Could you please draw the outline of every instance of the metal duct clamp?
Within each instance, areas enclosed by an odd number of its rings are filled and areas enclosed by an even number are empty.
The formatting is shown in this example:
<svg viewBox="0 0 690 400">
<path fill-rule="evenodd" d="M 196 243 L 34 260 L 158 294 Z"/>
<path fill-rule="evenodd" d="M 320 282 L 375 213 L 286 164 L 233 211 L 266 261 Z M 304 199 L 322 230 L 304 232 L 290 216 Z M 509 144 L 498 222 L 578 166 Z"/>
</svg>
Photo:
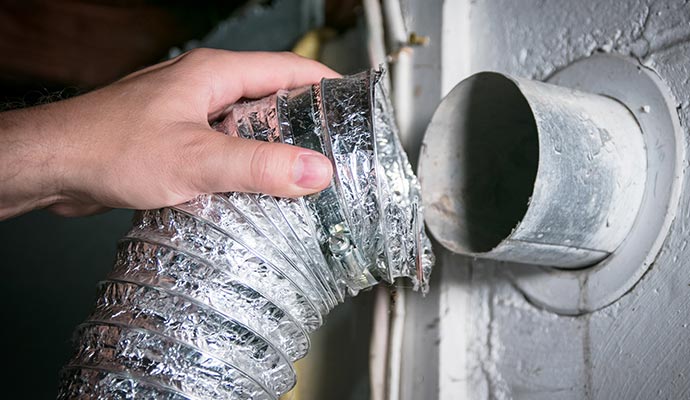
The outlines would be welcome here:
<svg viewBox="0 0 690 400">
<path fill-rule="evenodd" d="M 321 152 L 334 161 L 334 182 L 330 187 L 305 199 L 320 221 L 323 235 L 322 242 L 336 264 L 340 265 L 348 279 L 347 286 L 353 292 L 370 287 L 382 279 L 391 282 L 399 276 L 407 276 L 413 279 L 416 287 L 427 288 L 431 264 L 430 244 L 418 221 L 421 221 L 419 186 L 399 142 L 389 103 L 380 83 L 381 71 L 370 71 L 343 79 L 327 79 L 309 89 L 293 91 L 286 96 L 286 117 L 299 123 L 292 123 L 292 129 L 283 131 L 283 141 Z M 310 109 L 313 118 L 303 114 Z"/>
</svg>

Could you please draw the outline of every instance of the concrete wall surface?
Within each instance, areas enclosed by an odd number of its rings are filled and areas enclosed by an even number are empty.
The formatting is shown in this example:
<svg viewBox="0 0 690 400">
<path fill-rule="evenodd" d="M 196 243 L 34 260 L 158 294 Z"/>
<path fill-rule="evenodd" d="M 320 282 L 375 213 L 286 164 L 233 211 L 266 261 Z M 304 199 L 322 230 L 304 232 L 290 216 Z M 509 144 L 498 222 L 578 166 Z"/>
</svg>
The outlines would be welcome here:
<svg viewBox="0 0 690 400">
<path fill-rule="evenodd" d="M 432 294 L 425 299 L 409 296 L 405 337 L 406 357 L 403 361 L 402 393 L 404 399 L 690 399 L 690 249 L 688 245 L 690 230 L 690 175 L 684 174 L 679 210 L 656 260 L 638 283 L 620 299 L 599 311 L 575 317 L 558 315 L 531 304 L 502 271 L 515 265 L 473 260 L 444 252 L 437 246 L 440 262 L 432 282 Z M 627 55 L 657 72 L 673 94 L 686 147 L 690 123 L 690 3 L 686 0 L 565 1 L 561 0 L 459 0 L 438 1 L 404 0 L 408 26 L 419 34 L 437 31 L 429 45 L 442 48 L 440 59 L 416 60 L 416 73 L 434 75 L 445 94 L 468 74 L 488 69 L 541 81 L 573 62 L 599 52 Z M 425 9 L 437 24 L 424 26 L 419 23 L 418 13 Z M 428 120 L 430 114 L 418 115 L 419 120 Z M 432 72 L 423 65 L 435 65 Z M 683 173 L 689 163 L 683 160 Z"/>
</svg>

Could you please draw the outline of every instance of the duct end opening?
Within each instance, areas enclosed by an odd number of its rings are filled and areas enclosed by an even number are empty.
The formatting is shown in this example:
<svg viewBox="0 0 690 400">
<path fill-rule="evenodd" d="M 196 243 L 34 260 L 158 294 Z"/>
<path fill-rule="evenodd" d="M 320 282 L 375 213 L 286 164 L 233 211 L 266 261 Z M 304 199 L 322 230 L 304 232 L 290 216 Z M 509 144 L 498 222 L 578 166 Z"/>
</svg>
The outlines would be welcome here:
<svg viewBox="0 0 690 400">
<path fill-rule="evenodd" d="M 438 108 L 428 129 L 422 151 L 420 173 L 427 211 L 427 222 L 436 238 L 453 251 L 467 254 L 488 252 L 508 237 L 524 217 L 533 191 L 539 162 L 539 145 L 537 125 L 528 102 L 514 81 L 501 74 L 487 72 L 474 75 L 454 88 Z"/>
</svg>

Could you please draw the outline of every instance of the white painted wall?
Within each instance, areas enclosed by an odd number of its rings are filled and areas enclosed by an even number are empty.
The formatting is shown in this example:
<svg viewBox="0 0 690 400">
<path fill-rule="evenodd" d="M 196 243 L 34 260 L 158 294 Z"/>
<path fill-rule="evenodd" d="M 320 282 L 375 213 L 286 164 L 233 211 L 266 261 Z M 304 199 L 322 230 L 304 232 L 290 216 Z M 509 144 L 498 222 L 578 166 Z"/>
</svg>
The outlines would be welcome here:
<svg viewBox="0 0 690 400">
<path fill-rule="evenodd" d="M 408 295 L 401 391 L 403 399 L 690 399 L 690 249 L 687 245 L 690 232 L 690 175 L 686 175 L 678 215 L 654 264 L 634 288 L 615 303 L 599 311 L 579 317 L 564 317 L 532 306 L 500 271 L 510 265 L 473 261 L 437 250 L 440 262 L 432 281 L 432 294 L 425 299 Z M 690 5 L 687 0 L 626 1 L 577 0 L 451 0 L 441 1 L 405 0 L 402 7 L 407 13 L 408 30 L 431 37 L 431 48 L 415 54 L 415 72 L 420 82 L 433 81 L 434 85 L 420 87 L 415 125 L 417 136 L 430 117 L 429 97 L 437 100 L 468 74 L 486 69 L 541 80 L 574 61 L 600 51 L 633 56 L 658 73 L 674 94 L 686 140 L 690 135 Z"/>
</svg>

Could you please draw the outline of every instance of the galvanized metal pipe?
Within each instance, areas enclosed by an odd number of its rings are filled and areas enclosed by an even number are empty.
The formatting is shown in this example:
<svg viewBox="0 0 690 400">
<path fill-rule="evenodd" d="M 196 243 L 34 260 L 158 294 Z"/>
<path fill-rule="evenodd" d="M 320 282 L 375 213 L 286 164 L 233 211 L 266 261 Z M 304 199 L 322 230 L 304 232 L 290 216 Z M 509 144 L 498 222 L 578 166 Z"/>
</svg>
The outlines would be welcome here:
<svg viewBox="0 0 690 400">
<path fill-rule="evenodd" d="M 580 268 L 592 265 L 606 258 L 621 244 L 633 225 L 642 200 L 646 178 L 646 157 L 644 140 L 638 122 L 627 108 L 613 99 L 534 81 L 488 72 L 474 75 L 457 85 L 440 104 L 427 130 L 422 149 L 419 172 L 425 202 L 427 223 L 435 238 L 450 250 L 467 255 L 498 260 L 563 268 Z"/>
</svg>

